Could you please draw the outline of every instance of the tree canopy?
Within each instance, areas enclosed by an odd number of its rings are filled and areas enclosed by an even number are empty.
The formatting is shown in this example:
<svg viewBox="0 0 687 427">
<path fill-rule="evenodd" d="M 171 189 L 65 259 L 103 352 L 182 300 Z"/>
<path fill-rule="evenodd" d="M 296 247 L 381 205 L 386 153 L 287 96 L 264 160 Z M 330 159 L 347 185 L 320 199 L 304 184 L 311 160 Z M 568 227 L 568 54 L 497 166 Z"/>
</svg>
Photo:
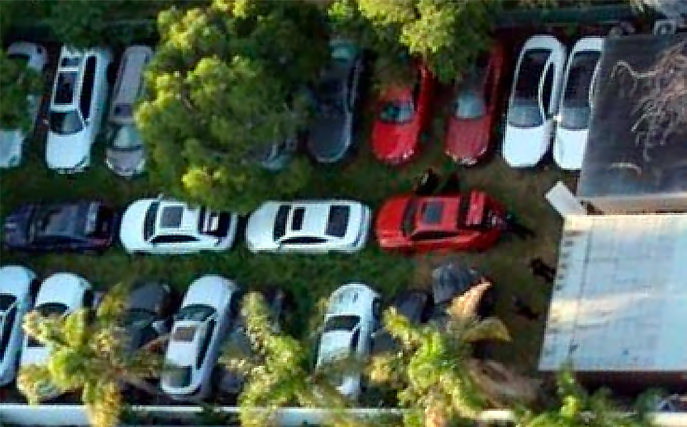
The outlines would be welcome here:
<svg viewBox="0 0 687 427">
<path fill-rule="evenodd" d="M 288 196 L 299 190 L 308 179 L 310 168 L 306 159 L 297 158 L 283 171 L 276 173 L 266 171 L 255 158 L 255 151 L 296 136 L 308 117 L 308 104 L 305 88 L 316 79 L 327 54 L 327 35 L 318 8 L 308 3 L 215 0 L 210 6 L 186 11 L 171 9 L 160 14 L 158 20 L 161 42 L 146 75 L 149 98 L 139 106 L 136 117 L 150 154 L 151 175 L 158 185 L 175 196 L 217 208 L 248 212 L 263 200 Z"/>
</svg>

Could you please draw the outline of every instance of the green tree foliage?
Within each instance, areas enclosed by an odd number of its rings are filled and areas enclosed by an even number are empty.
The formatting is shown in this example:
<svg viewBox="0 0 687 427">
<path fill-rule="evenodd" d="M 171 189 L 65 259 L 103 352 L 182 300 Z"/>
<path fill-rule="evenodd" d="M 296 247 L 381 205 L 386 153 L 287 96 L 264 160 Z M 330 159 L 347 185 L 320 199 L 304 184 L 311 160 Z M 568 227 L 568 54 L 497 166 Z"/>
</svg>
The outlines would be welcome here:
<svg viewBox="0 0 687 427">
<path fill-rule="evenodd" d="M 5 51 L 0 51 L 0 129 L 21 129 L 26 130 L 32 125 L 31 121 L 33 117 L 29 114 L 29 106 L 28 95 L 35 95 L 40 99 L 44 85 L 43 76 L 34 70 L 27 67 L 27 63 L 22 60 L 9 58 Z"/>
<path fill-rule="evenodd" d="M 41 390 L 45 387 L 55 387 L 64 392 L 81 390 L 81 398 L 85 405 L 92 425 L 96 427 L 113 427 L 117 425 L 124 405 L 121 388 L 125 384 L 130 384 L 152 393 L 157 393 L 156 389 L 145 382 L 146 378 L 156 376 L 161 366 L 161 356 L 146 348 L 129 352 L 121 324 L 128 292 L 126 286 L 117 285 L 106 295 L 92 320 L 88 308 L 80 309 L 63 317 L 44 317 L 34 310 L 27 315 L 23 324 L 25 332 L 49 348 L 49 359 L 47 365 L 29 365 L 20 369 L 17 381 L 18 388 L 24 393 L 31 404 L 37 404 L 40 400 Z"/>
<path fill-rule="evenodd" d="M 136 118 L 151 155 L 150 175 L 157 185 L 173 195 L 213 207 L 243 212 L 251 211 L 262 200 L 292 195 L 307 182 L 311 167 L 305 159 L 296 159 L 284 171 L 273 173 L 264 170 L 251 154 L 256 150 L 295 136 L 307 118 L 307 103 L 303 88 L 316 79 L 327 54 L 327 38 L 318 9 L 311 4 L 296 2 L 262 2 L 254 0 L 215 0 L 210 6 L 182 11 L 174 9 L 161 13 L 158 20 L 161 43 L 146 75 L 147 88 L 151 97 L 138 107 Z"/>
<path fill-rule="evenodd" d="M 381 73 L 395 75 L 393 70 L 404 66 L 400 62 L 402 53 L 424 61 L 441 82 L 448 83 L 455 79 L 472 64 L 479 53 L 488 48 L 493 14 L 501 4 L 499 0 L 453 1 L 439 0 L 337 0 L 330 6 L 329 14 L 335 29 L 339 32 L 357 40 L 364 46 L 378 54 L 380 59 L 385 66 L 378 66 Z M 386 81 L 388 76 L 382 76 Z"/>
<path fill-rule="evenodd" d="M 385 312 L 383 318 L 385 327 L 399 344 L 399 351 L 386 353 L 373 357 L 369 368 L 370 378 L 375 383 L 388 385 L 397 390 L 400 406 L 411 409 L 405 418 L 405 426 L 446 426 L 449 421 L 459 419 L 472 419 L 492 401 L 475 375 L 473 370 L 481 364 L 473 360 L 473 344 L 486 340 L 509 340 L 509 334 L 501 321 L 495 318 L 481 319 L 476 316 L 476 307 L 484 292 L 491 284 L 485 282 L 475 287 L 462 296 L 455 299 L 448 311 L 446 321 L 415 325 L 392 308 Z"/>
<path fill-rule="evenodd" d="M 640 404 L 637 411 L 630 413 L 620 407 L 613 399 L 608 389 L 602 389 L 590 394 L 576 382 L 572 369 L 568 368 L 560 370 L 557 377 L 557 392 L 560 402 L 560 406 L 549 411 L 540 413 L 527 410 L 521 412 L 517 423 L 517 427 L 649 427 L 653 425 L 646 416 L 648 408 L 640 405 L 648 401 L 637 400 Z"/>
</svg>

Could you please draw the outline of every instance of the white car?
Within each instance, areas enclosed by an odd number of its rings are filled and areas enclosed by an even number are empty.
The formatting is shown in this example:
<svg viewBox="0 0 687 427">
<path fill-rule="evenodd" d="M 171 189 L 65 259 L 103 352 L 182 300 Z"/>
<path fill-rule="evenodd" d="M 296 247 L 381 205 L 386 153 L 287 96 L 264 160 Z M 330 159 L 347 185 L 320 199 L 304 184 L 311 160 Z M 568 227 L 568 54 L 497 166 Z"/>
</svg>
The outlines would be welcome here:
<svg viewBox="0 0 687 427">
<path fill-rule="evenodd" d="M 536 165 L 546 153 L 550 145 L 554 126 L 554 118 L 558 108 L 562 85 L 563 74 L 566 58 L 566 47 L 552 35 L 538 35 L 528 39 L 522 49 L 517 63 L 513 87 L 509 101 L 505 134 L 502 150 L 502 154 L 507 164 L 515 168 L 531 167 Z"/>
<path fill-rule="evenodd" d="M 139 200 L 128 206 L 123 215 L 120 228 L 120 240 L 126 251 L 130 253 L 173 254 L 183 254 L 196 253 L 202 251 L 223 251 L 231 248 L 235 239 L 238 222 L 238 215 L 224 212 L 213 211 L 202 207 L 191 207 L 184 203 L 179 201 L 159 197 Z"/>
<path fill-rule="evenodd" d="M 371 350 L 372 334 L 379 326 L 379 313 L 381 305 L 381 300 L 379 295 L 367 285 L 359 283 L 350 283 L 340 287 L 330 296 L 324 320 L 324 328 L 320 339 L 316 365 L 319 368 L 331 361 L 352 356 L 363 359 L 369 356 Z M 344 376 L 339 384 L 336 384 L 337 390 L 343 395 L 353 399 L 357 398 L 361 390 L 361 372 L 350 375 Z"/>
<path fill-rule="evenodd" d="M 83 307 L 91 307 L 93 303 L 93 295 L 91 291 L 91 286 L 86 280 L 79 276 L 71 273 L 57 273 L 44 280 L 40 287 L 35 302 L 34 310 L 39 312 L 43 316 L 58 316 L 63 317 Z M 31 365 L 43 365 L 48 362 L 49 348 L 33 338 L 25 335 L 21 357 L 20 369 Z M 49 400 L 58 396 L 62 393 L 51 384 L 42 384 L 41 400 Z"/>
<path fill-rule="evenodd" d="M 165 357 L 164 366 L 160 382 L 162 390 L 173 398 L 206 398 L 211 390 L 211 377 L 218 358 L 223 340 L 238 306 L 238 286 L 232 281 L 218 275 L 206 275 L 192 282 L 186 293 L 180 308 L 175 316 Z"/>
<path fill-rule="evenodd" d="M 39 111 L 41 96 L 37 95 L 27 95 L 28 110 L 27 113 L 31 122 L 31 127 L 26 131 L 19 129 L 0 129 L 0 168 L 9 168 L 18 166 L 22 162 L 23 152 L 23 143 L 27 136 L 31 134 L 34 125 Z M 24 62 L 27 68 L 31 69 L 42 75 L 47 63 L 47 52 L 44 47 L 33 43 L 25 42 L 17 42 L 10 45 L 7 50 L 7 58 Z"/>
<path fill-rule="evenodd" d="M 566 69 L 561 100 L 556 119 L 557 124 L 554 142 L 553 155 L 554 160 L 562 169 L 571 170 L 577 170 L 581 169 L 584 154 L 586 147 L 594 93 L 597 79 L 601 54 L 604 40 L 600 37 L 586 37 L 577 41 L 572 49 Z"/>
<path fill-rule="evenodd" d="M 61 173 L 78 173 L 90 166 L 92 146 L 100 130 L 108 93 L 107 69 L 112 61 L 112 54 L 108 49 L 96 48 L 81 51 L 63 45 L 56 73 L 49 111 L 49 129 L 46 146 L 46 162 L 49 168 Z"/>
<path fill-rule="evenodd" d="M 305 200 L 301 201 L 285 202 L 269 201 L 264 203 L 250 215 L 246 226 L 245 239 L 248 249 L 253 252 L 286 252 L 314 254 L 332 252 L 352 253 L 361 250 L 365 245 L 370 228 L 371 212 L 369 208 L 357 201 L 343 200 Z"/>
<path fill-rule="evenodd" d="M 108 146 L 106 150 L 106 164 L 116 174 L 128 178 L 143 173 L 145 166 L 145 152 L 142 140 L 134 122 L 134 103 L 142 95 L 144 87 L 144 72 L 147 65 L 153 56 L 153 51 L 149 46 L 135 45 L 127 48 L 122 56 L 112 97 L 112 103 L 108 118 L 108 123 L 111 127 L 108 137 Z"/>
<path fill-rule="evenodd" d="M 33 298 L 31 292 L 37 277 L 31 270 L 22 266 L 12 265 L 0 268 L 0 386 L 5 386 L 14 380 L 24 337 L 22 326 L 23 318 L 31 307 Z"/>
</svg>

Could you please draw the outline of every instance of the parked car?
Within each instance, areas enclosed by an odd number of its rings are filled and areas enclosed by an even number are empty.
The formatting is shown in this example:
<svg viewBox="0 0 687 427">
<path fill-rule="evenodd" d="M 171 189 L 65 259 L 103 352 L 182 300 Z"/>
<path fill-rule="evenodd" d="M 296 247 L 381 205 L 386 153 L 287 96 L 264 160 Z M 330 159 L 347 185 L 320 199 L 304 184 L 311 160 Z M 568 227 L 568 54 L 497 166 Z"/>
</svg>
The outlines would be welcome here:
<svg viewBox="0 0 687 427">
<path fill-rule="evenodd" d="M 433 322 L 445 322 L 448 316 L 447 310 L 451 305 L 454 299 L 462 295 L 473 287 L 488 280 L 479 272 L 459 262 L 453 261 L 448 261 L 436 268 L 432 272 L 432 282 L 433 310 L 430 317 Z M 486 317 L 492 314 L 495 304 L 495 295 L 492 286 L 485 293 L 479 303 L 476 314 L 481 317 Z"/>
<path fill-rule="evenodd" d="M 451 111 L 449 116 L 445 144 L 445 153 L 455 161 L 467 167 L 475 164 L 486 155 L 489 149 L 493 129 L 498 120 L 501 76 L 504 66 L 504 49 L 497 41 L 492 47 L 489 53 L 480 56 L 474 65 L 457 85 Z"/>
<path fill-rule="evenodd" d="M 238 215 L 230 213 L 214 211 L 203 207 L 192 207 L 180 201 L 158 197 L 138 200 L 129 205 L 123 215 L 120 230 L 120 240 L 126 251 L 130 253 L 171 254 L 186 254 L 204 251 L 224 251 L 231 248 L 235 239 L 238 223 Z"/>
<path fill-rule="evenodd" d="M 81 308 L 91 308 L 93 303 L 93 296 L 90 284 L 80 276 L 70 273 L 56 273 L 47 278 L 41 285 L 36 297 L 34 310 L 44 317 L 65 317 Z M 20 368 L 25 368 L 31 365 L 47 365 L 50 349 L 34 338 L 27 335 L 24 339 L 20 363 Z M 41 400 L 51 400 L 63 393 L 51 383 L 42 383 L 39 391 Z"/>
<path fill-rule="evenodd" d="M 32 292 L 36 282 L 36 275 L 28 268 L 16 265 L 9 265 L 0 268 L 0 387 L 5 386 L 15 379 L 24 336 L 24 332 L 22 326 L 24 315 L 31 309 L 33 298 Z"/>
<path fill-rule="evenodd" d="M 134 105 L 137 99 L 141 97 L 144 89 L 144 77 L 143 73 L 153 54 L 151 47 L 140 45 L 135 45 L 127 48 L 122 56 L 112 97 L 113 100 L 109 114 L 108 121 L 112 128 L 109 135 L 108 146 L 106 150 L 106 165 L 115 173 L 120 176 L 130 178 L 143 172 L 145 167 L 145 152 L 142 139 L 140 136 L 134 121 Z"/>
<path fill-rule="evenodd" d="M 563 93 L 558 111 L 553 153 L 554 160 L 562 169 L 571 170 L 577 170 L 581 169 L 584 154 L 586 147 L 594 93 L 599 67 L 599 62 L 603 45 L 603 37 L 586 37 L 577 41 L 572 49 L 566 70 L 563 87 Z"/>
<path fill-rule="evenodd" d="M 117 213 L 110 207 L 98 201 L 81 201 L 64 203 L 44 204 L 33 204 L 25 205 L 14 211 L 6 217 L 4 225 L 3 242 L 5 249 L 38 252 L 63 252 L 101 253 L 111 246 L 115 236 L 118 217 Z"/>
<path fill-rule="evenodd" d="M 324 326 L 319 345 L 316 365 L 316 369 L 322 368 L 329 363 L 351 356 L 363 359 L 369 356 L 371 347 L 371 336 L 379 324 L 381 301 L 380 297 L 376 292 L 366 285 L 361 283 L 350 283 L 340 287 L 330 296 L 324 320 Z M 362 373 L 359 372 L 337 378 L 336 388 L 343 395 L 355 400 L 361 392 Z"/>
<path fill-rule="evenodd" d="M 317 99 L 316 113 L 310 126 L 307 146 L 310 153 L 318 163 L 333 163 L 343 159 L 353 144 L 354 114 L 363 64 L 361 51 L 353 43 L 342 40 L 332 40 L 330 44 L 331 58 L 319 81 L 315 95 Z"/>
<path fill-rule="evenodd" d="M 169 332 L 171 323 L 173 296 L 169 285 L 161 281 L 151 280 L 143 280 L 135 283 L 127 299 L 123 322 L 129 347 L 132 351 L 148 344 Z"/>
<path fill-rule="evenodd" d="M 91 157 L 91 148 L 100 130 L 108 94 L 107 70 L 112 60 L 112 54 L 108 49 L 98 48 L 79 50 L 63 45 L 58 63 L 49 112 L 49 129 L 46 147 L 46 161 L 49 168 L 61 173 L 80 173 L 90 165 Z"/>
<path fill-rule="evenodd" d="M 428 293 L 421 290 L 407 290 L 401 292 L 395 296 L 390 306 L 396 309 L 397 313 L 405 317 L 413 324 L 417 325 L 426 321 L 430 312 L 431 306 L 430 297 Z M 373 333 L 372 338 L 372 345 L 371 354 L 376 355 L 392 352 L 397 350 L 398 344 L 388 331 L 384 328 L 380 328 Z"/>
<path fill-rule="evenodd" d="M 181 399 L 188 398 L 202 399 L 208 396 L 211 390 L 211 375 L 217 362 L 222 342 L 227 332 L 237 307 L 239 287 L 232 281 L 218 275 L 205 275 L 195 280 L 187 290 L 179 310 L 175 316 L 170 339 L 165 356 L 163 372 L 161 378 L 161 389 L 173 398 Z"/>
<path fill-rule="evenodd" d="M 377 159 L 387 164 L 396 165 L 409 161 L 419 151 L 419 144 L 425 130 L 431 121 L 430 108 L 434 83 L 434 79 L 430 71 L 423 65 L 415 65 L 413 83 L 406 85 L 394 85 L 383 90 L 377 102 L 378 106 L 372 132 L 371 144 L 373 153 Z"/>
<path fill-rule="evenodd" d="M 286 252 L 315 254 L 319 253 L 336 252 L 352 253 L 361 250 L 366 242 L 370 226 L 371 212 L 368 207 L 357 201 L 343 200 L 303 200 L 288 202 L 269 201 L 264 203 L 249 216 L 245 234 L 246 245 L 251 252 Z"/>
<path fill-rule="evenodd" d="M 0 129 L 0 168 L 9 168 L 18 166 L 22 162 L 23 156 L 23 145 L 26 137 L 32 134 L 41 103 L 41 96 L 37 94 L 27 96 L 28 109 L 27 113 L 31 124 L 29 129 Z M 21 62 L 26 65 L 27 69 L 32 70 L 42 75 L 47 64 L 47 52 L 44 47 L 34 43 L 26 42 L 17 42 L 10 45 L 7 50 L 7 59 Z"/>
<path fill-rule="evenodd" d="M 280 331 L 284 319 L 287 303 L 287 295 L 283 290 L 276 288 L 270 288 L 261 293 L 269 310 L 272 330 L 276 333 Z M 225 343 L 225 348 L 236 349 L 240 354 L 253 355 L 253 350 L 250 339 L 248 335 L 246 318 L 240 313 L 235 319 Z M 218 385 L 218 389 L 222 392 L 232 396 L 237 396 L 242 390 L 246 378 L 241 374 L 225 367 L 219 367 Z"/>
<path fill-rule="evenodd" d="M 484 250 L 495 244 L 505 227 L 506 209 L 502 204 L 483 192 L 474 190 L 466 194 L 443 196 L 423 196 L 405 195 L 394 197 L 384 203 L 378 212 L 375 231 L 381 248 L 409 253 L 442 250 Z"/>
<path fill-rule="evenodd" d="M 562 86 L 562 81 L 566 58 L 566 47 L 552 35 L 537 35 L 527 40 L 522 49 L 517 63 L 513 87 L 509 102 L 506 127 L 502 150 L 504 159 L 508 165 L 515 168 L 532 167 L 539 163 L 549 148 L 554 128 L 554 117 L 557 113 Z"/>
</svg>

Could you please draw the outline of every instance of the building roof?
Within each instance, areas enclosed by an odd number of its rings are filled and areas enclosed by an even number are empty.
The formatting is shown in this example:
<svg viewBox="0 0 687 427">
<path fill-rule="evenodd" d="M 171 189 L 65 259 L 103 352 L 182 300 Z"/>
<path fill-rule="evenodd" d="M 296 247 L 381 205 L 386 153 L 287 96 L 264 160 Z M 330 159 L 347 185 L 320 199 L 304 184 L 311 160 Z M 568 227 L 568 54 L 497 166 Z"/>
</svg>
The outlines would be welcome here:
<svg viewBox="0 0 687 427">
<path fill-rule="evenodd" d="M 539 370 L 552 372 L 570 360 L 577 372 L 670 372 L 687 370 L 687 341 L 684 337 L 684 326 L 687 320 L 687 214 L 667 214 L 662 215 L 590 216 L 573 216 L 566 219 L 561 243 L 557 278 L 553 293 L 539 364 Z"/>
</svg>

